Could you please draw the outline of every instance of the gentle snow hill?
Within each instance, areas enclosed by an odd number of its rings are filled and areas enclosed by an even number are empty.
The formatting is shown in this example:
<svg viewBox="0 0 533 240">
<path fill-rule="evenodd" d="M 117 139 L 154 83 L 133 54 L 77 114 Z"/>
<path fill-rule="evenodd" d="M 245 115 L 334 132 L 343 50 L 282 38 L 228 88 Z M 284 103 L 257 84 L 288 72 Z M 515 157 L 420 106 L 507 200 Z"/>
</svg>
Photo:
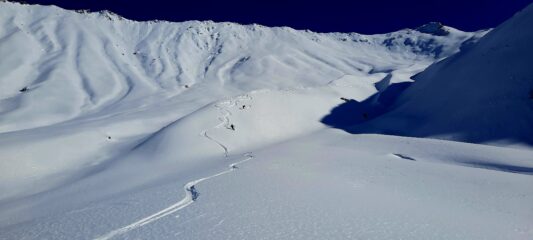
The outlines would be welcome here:
<svg viewBox="0 0 533 240">
<path fill-rule="evenodd" d="M 358 132 L 371 131 L 397 135 L 438 138 L 481 143 L 510 144 L 526 144 L 533 145 L 533 66 L 531 60 L 533 53 L 533 5 L 530 5 L 480 39 L 480 41 L 467 47 L 456 55 L 434 64 L 415 77 L 416 82 L 400 96 L 392 111 L 369 123 L 356 127 L 351 131 Z"/>
</svg>

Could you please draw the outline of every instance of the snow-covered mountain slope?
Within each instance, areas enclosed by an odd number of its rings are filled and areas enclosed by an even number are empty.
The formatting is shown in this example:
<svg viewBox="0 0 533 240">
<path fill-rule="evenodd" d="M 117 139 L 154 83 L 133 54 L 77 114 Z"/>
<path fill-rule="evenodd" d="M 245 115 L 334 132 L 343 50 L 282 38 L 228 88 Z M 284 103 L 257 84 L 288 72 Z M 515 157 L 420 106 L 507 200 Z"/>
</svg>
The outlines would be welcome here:
<svg viewBox="0 0 533 240">
<path fill-rule="evenodd" d="M 447 56 L 457 51 L 460 44 L 476 34 L 462 32 L 450 28 L 452 35 L 440 37 L 409 30 L 404 30 L 390 34 L 367 36 L 356 34 L 322 34 L 285 28 L 269 28 L 257 25 L 244 26 L 231 23 L 193 22 L 178 23 L 160 22 L 135 22 L 121 18 L 108 12 L 94 13 L 78 13 L 54 7 L 1 3 L 1 52 L 5 60 L 0 69 L 3 88 L 0 93 L 2 119 L 1 132 L 7 132 L 51 125 L 82 117 L 92 119 L 98 116 L 115 114 L 124 110 L 160 102 L 162 97 L 172 101 L 172 97 L 191 91 L 201 91 L 210 102 L 220 96 L 231 95 L 261 88 L 285 88 L 321 85 L 347 74 L 388 72 L 416 64 L 419 70 L 438 58 Z"/>
<path fill-rule="evenodd" d="M 533 32 L 530 28 L 533 24 L 533 5 L 531 5 L 489 33 L 477 43 L 466 48 L 457 54 L 433 65 L 415 77 L 416 82 L 402 94 L 393 110 L 382 117 L 370 123 L 373 127 L 366 125 L 358 127 L 356 131 L 367 131 L 371 128 L 378 132 L 419 137 L 432 137 L 473 142 L 490 142 L 498 144 L 526 144 L 533 145 L 533 66 L 530 59 L 533 54 Z"/>
<path fill-rule="evenodd" d="M 447 62 L 447 57 L 471 54 L 472 45 L 487 32 L 469 33 L 432 23 L 415 30 L 408 29 L 388 34 L 366 35 L 351 33 L 316 33 L 294 29 L 195 21 L 180 23 L 130 21 L 108 12 L 94 13 L 68 11 L 55 7 L 0 2 L 0 54 L 5 58 L 0 65 L 0 239 L 258 239 L 390 238 L 394 237 L 416 239 L 441 238 L 528 239 L 531 235 L 531 182 L 532 164 L 528 158 L 532 151 L 425 139 L 415 139 L 389 136 L 353 135 L 327 127 L 322 123 L 331 110 L 346 103 L 373 101 L 371 105 L 383 113 L 414 76 L 436 61 Z M 483 232 L 479 226 L 481 219 L 492 228 Z"/>
<path fill-rule="evenodd" d="M 149 152 L 152 159 L 186 161 L 221 154 L 219 147 L 202 132 L 219 124 L 219 119 L 227 114 L 220 106 L 240 95 L 249 97 L 251 91 L 263 90 L 245 111 L 238 111 L 238 106 L 233 106 L 235 111 L 252 113 L 243 120 L 234 119 L 237 131 L 227 131 L 227 126 L 207 133 L 232 138 L 228 145 L 232 150 L 250 148 L 284 139 L 322 127 L 318 120 L 341 101 L 339 97 L 363 99 L 377 91 L 375 83 L 387 77 L 387 83 L 379 88 L 386 88 L 389 83 L 410 81 L 409 77 L 436 60 L 456 52 L 464 41 L 481 37 L 486 32 L 466 33 L 447 27 L 450 35 L 438 36 L 407 30 L 387 34 L 370 36 L 338 33 L 322 34 L 285 28 L 271 28 L 255 25 L 244 26 L 230 23 L 196 22 L 175 23 L 163 22 L 133 22 L 107 12 L 95 13 L 79 13 L 52 7 L 2 2 L 0 9 L 0 53 L 6 60 L 1 63 L 0 122 L 0 152 L 5 160 L 1 162 L 3 199 L 16 196 L 21 192 L 30 193 L 23 186 L 31 185 L 37 193 L 49 189 L 74 175 L 84 176 L 89 169 L 99 168 L 128 154 L 136 156 L 138 152 Z M 296 116 L 311 122 L 285 121 Z M 299 103 L 312 103 L 304 109 Z M 37 181 L 45 176 L 49 179 L 45 182 Z"/>
</svg>

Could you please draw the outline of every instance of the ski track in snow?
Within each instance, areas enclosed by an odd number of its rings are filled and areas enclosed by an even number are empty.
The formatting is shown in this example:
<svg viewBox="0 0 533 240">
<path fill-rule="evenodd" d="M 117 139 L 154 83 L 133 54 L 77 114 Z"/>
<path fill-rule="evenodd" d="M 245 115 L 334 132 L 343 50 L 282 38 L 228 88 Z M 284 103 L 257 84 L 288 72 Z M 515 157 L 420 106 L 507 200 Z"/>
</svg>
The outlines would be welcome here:
<svg viewBox="0 0 533 240">
<path fill-rule="evenodd" d="M 252 100 L 251 96 L 247 95 L 242 95 L 244 96 L 239 96 L 234 99 L 230 99 L 216 104 L 214 106 L 219 112 L 222 115 L 217 118 L 221 122 L 212 128 L 218 129 L 224 127 L 229 130 L 229 129 L 233 130 L 230 122 L 229 117 L 232 115 L 228 108 L 234 107 L 239 105 L 241 101 L 246 100 Z M 200 135 L 204 137 L 213 142 L 219 146 L 224 150 L 224 155 L 227 159 L 229 152 L 228 147 L 221 142 L 212 137 L 208 133 L 209 128 L 201 131 Z"/>
<path fill-rule="evenodd" d="M 229 169 L 210 176 L 191 181 L 184 185 L 184 189 L 186 194 L 184 198 L 178 202 L 160 211 L 126 226 L 120 228 L 112 231 L 102 236 L 95 238 L 95 240 L 106 240 L 125 233 L 153 222 L 176 212 L 188 206 L 198 199 L 199 193 L 195 187 L 198 183 L 226 174 L 233 171 L 237 169 L 237 165 L 253 159 L 253 155 L 249 153 L 244 154 L 245 158 L 243 160 L 233 163 L 229 165 Z"/>
<path fill-rule="evenodd" d="M 201 132 L 201 135 L 213 142 L 217 144 L 219 146 L 224 150 L 224 156 L 227 157 L 228 157 L 228 150 L 226 146 L 221 143 L 217 140 L 209 136 L 206 130 L 205 130 Z"/>
<path fill-rule="evenodd" d="M 184 185 L 185 197 L 178 202 L 158 212 L 137 221 L 126 226 L 119 228 L 99 237 L 95 238 L 95 240 L 106 240 L 125 233 L 153 222 L 176 212 L 188 206 L 198 199 L 199 193 L 195 187 L 198 183 L 223 175 L 236 170 L 238 165 L 250 160 L 253 159 L 253 153 L 249 152 L 244 154 L 243 153 L 244 159 L 233 163 L 229 165 L 227 170 L 217 173 L 213 175 L 194 180 L 189 182 Z M 220 128 L 223 126 L 230 129 L 229 117 L 232 113 L 226 108 L 237 106 L 240 100 L 251 100 L 251 96 L 245 95 L 232 100 L 227 100 L 213 106 L 223 115 L 219 117 L 220 123 L 212 128 Z M 224 151 L 224 157 L 228 159 L 228 148 L 223 144 L 208 135 L 208 129 L 201 131 L 201 135 L 220 146 Z"/>
</svg>

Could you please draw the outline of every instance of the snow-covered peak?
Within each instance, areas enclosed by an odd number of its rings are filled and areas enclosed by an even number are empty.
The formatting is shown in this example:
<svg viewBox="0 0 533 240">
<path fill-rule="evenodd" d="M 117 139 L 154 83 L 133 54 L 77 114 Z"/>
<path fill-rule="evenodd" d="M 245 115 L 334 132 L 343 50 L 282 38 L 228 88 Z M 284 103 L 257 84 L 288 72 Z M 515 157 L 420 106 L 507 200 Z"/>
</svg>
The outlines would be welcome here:
<svg viewBox="0 0 533 240">
<path fill-rule="evenodd" d="M 422 33 L 433 34 L 431 35 L 441 36 L 445 36 L 449 34 L 450 33 L 447 29 L 442 23 L 438 22 L 432 22 L 425 24 L 415 29 L 418 31 Z"/>
</svg>

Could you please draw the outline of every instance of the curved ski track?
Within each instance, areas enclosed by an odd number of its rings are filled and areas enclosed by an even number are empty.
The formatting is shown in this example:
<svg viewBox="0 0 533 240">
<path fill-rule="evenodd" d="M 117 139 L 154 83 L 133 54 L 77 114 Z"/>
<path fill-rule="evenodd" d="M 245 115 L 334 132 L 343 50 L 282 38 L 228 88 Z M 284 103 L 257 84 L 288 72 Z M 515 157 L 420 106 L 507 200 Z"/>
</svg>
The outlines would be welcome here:
<svg viewBox="0 0 533 240">
<path fill-rule="evenodd" d="M 188 206 L 198 199 L 199 193 L 195 187 L 198 183 L 229 173 L 237 169 L 237 165 L 241 164 L 254 158 L 251 152 L 243 154 L 244 159 L 230 164 L 228 169 L 213 175 L 194 180 L 189 182 L 184 185 L 185 197 L 178 202 L 162 210 L 128 225 L 114 230 L 104 235 L 95 238 L 95 240 L 107 240 L 130 231 L 138 228 L 174 213 Z M 219 128 L 223 126 L 229 129 L 230 128 L 229 117 L 232 113 L 230 111 L 218 104 L 214 105 L 223 115 L 219 117 L 220 123 L 213 128 Z M 214 142 L 224 150 L 224 156 L 228 158 L 228 150 L 225 145 L 209 136 L 207 132 L 208 128 L 201 132 L 201 135 Z M 229 100 L 219 104 L 228 105 L 225 107 L 231 107 L 236 106 L 240 99 L 239 97 L 233 101 Z M 250 96 L 246 95 L 241 98 L 251 100 Z"/>
</svg>

